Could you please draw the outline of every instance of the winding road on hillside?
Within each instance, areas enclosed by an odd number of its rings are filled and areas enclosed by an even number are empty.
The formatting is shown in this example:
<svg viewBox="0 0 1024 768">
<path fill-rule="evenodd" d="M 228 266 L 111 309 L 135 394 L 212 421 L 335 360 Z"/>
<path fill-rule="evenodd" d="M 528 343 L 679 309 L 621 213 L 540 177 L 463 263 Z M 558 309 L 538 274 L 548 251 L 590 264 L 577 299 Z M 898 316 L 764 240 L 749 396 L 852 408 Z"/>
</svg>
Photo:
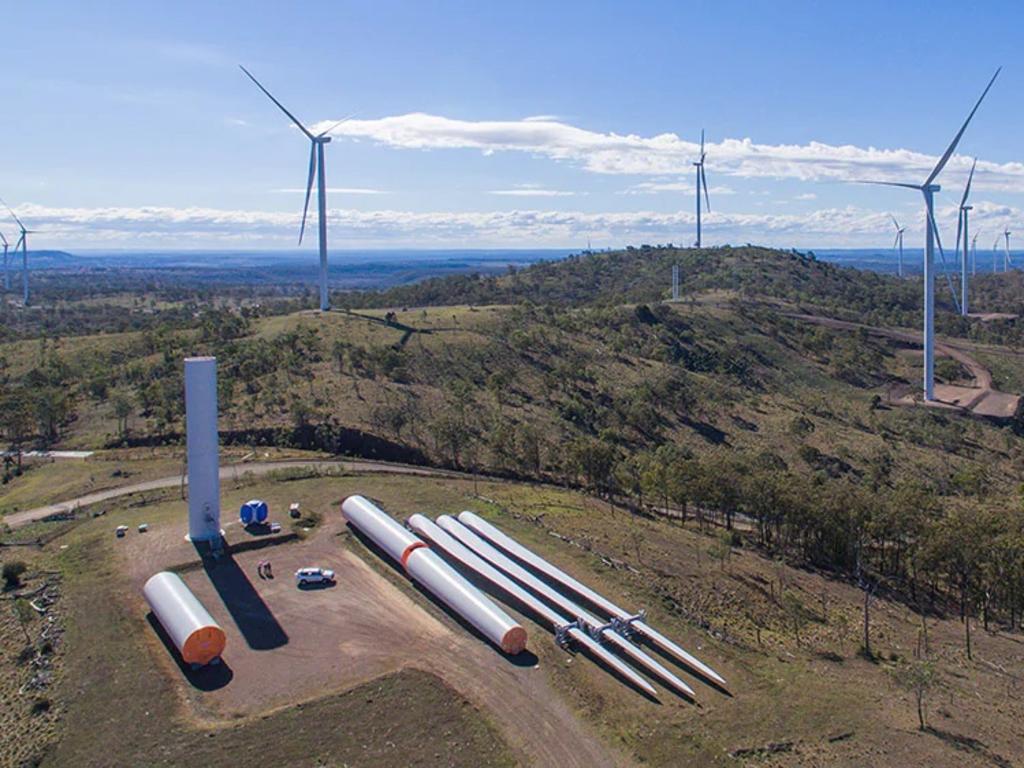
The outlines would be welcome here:
<svg viewBox="0 0 1024 768">
<path fill-rule="evenodd" d="M 316 469 L 442 477 L 471 477 L 462 473 L 441 469 L 363 460 L 281 460 L 228 465 L 221 467 L 219 473 L 222 481 L 230 481 L 247 474 L 261 476 L 277 470 L 296 469 Z M 188 481 L 179 474 L 98 491 L 60 502 L 17 512 L 6 515 L 2 521 L 13 529 L 52 515 L 70 512 L 78 508 L 136 493 L 179 487 Z"/>
<path fill-rule="evenodd" d="M 1013 417 L 1018 408 L 1020 396 L 1002 392 L 995 388 L 990 370 L 969 353 L 968 348 L 951 342 L 936 340 L 935 348 L 937 355 L 949 357 L 962 365 L 974 380 L 974 387 L 946 384 L 935 384 L 935 391 L 938 404 L 964 409 L 978 415 L 1005 419 Z M 872 335 L 883 337 L 919 346 L 922 344 L 921 333 L 879 327 L 817 315 L 786 313 L 791 318 L 839 330 L 863 330 Z"/>
</svg>

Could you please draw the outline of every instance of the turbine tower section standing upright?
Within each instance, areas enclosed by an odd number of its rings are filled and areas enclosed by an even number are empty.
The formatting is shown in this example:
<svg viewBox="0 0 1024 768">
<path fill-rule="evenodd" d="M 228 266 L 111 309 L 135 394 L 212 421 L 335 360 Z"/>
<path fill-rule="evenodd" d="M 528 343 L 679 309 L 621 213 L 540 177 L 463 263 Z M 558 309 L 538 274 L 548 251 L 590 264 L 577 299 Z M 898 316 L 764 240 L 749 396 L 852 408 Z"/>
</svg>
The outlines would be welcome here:
<svg viewBox="0 0 1024 768">
<path fill-rule="evenodd" d="M 703 190 L 704 200 L 708 212 L 710 212 L 710 204 L 706 180 L 705 165 L 706 153 L 705 148 L 704 131 L 702 128 L 700 143 L 700 160 L 692 163 L 696 168 L 696 240 L 695 244 L 697 248 L 702 248 L 702 217 L 701 196 Z"/>
<path fill-rule="evenodd" d="M 328 287 L 327 222 L 324 146 L 332 141 L 329 132 L 349 118 L 339 121 L 318 134 L 313 134 L 264 87 L 245 67 L 240 65 L 243 72 L 302 132 L 311 142 L 308 174 L 302 220 L 298 241 L 301 246 L 305 229 L 313 183 L 317 180 L 317 196 L 319 255 L 319 303 L 321 312 L 330 310 Z"/>
</svg>

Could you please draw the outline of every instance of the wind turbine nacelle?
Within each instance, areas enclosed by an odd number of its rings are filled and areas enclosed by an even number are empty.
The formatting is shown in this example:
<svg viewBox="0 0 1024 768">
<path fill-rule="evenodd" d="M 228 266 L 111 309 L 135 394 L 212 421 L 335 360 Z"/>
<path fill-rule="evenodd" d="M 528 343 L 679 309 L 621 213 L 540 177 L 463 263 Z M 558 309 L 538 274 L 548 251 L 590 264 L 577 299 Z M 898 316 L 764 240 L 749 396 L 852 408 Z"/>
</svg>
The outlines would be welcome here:
<svg viewBox="0 0 1024 768">
<path fill-rule="evenodd" d="M 319 136 L 318 138 L 317 136 L 317 141 L 324 144 L 329 143 L 333 140 L 330 136 Z"/>
</svg>

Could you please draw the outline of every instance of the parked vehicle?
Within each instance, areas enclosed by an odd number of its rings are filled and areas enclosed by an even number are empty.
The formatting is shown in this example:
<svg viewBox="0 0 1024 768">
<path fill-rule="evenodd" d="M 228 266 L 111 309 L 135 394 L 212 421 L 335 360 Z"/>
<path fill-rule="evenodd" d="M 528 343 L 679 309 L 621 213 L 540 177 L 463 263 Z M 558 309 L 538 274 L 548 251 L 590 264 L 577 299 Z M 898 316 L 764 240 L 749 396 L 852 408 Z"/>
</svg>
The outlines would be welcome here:
<svg viewBox="0 0 1024 768">
<path fill-rule="evenodd" d="M 115 533 L 118 538 L 123 538 L 128 530 L 128 526 L 124 525 L 116 526 Z"/>
<path fill-rule="evenodd" d="M 295 574 L 297 585 L 301 587 L 310 584 L 335 583 L 335 574 L 333 570 L 314 567 L 300 568 Z"/>
</svg>

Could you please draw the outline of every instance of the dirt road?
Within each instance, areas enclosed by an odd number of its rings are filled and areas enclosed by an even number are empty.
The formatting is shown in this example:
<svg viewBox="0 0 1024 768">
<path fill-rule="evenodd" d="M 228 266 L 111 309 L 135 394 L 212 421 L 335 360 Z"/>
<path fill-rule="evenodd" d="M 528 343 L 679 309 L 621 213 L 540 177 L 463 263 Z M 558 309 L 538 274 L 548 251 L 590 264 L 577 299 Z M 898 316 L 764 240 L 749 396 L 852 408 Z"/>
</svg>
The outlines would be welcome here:
<svg viewBox="0 0 1024 768">
<path fill-rule="evenodd" d="M 935 341 L 936 354 L 949 357 L 962 365 L 970 374 L 975 383 L 973 387 L 945 384 L 935 384 L 935 392 L 937 403 L 957 407 L 979 415 L 1001 418 L 1010 418 L 1016 413 L 1020 397 L 1012 394 L 1001 392 L 994 387 L 991 372 L 962 346 L 944 341 Z M 789 317 L 839 330 L 866 330 L 869 334 L 916 345 L 922 344 L 920 333 L 877 327 L 823 316 L 791 313 Z"/>
<path fill-rule="evenodd" d="M 361 460 L 284 460 L 280 461 L 256 462 L 222 466 L 219 473 L 222 481 L 229 481 L 247 474 L 259 476 L 277 470 L 295 468 L 312 468 L 427 476 L 462 477 L 461 473 L 432 468 Z M 4 517 L 2 521 L 13 529 L 51 515 L 71 511 L 77 508 L 109 500 L 130 494 L 181 486 L 184 481 L 181 475 L 174 475 L 103 490 L 53 504 L 13 513 Z"/>
</svg>

